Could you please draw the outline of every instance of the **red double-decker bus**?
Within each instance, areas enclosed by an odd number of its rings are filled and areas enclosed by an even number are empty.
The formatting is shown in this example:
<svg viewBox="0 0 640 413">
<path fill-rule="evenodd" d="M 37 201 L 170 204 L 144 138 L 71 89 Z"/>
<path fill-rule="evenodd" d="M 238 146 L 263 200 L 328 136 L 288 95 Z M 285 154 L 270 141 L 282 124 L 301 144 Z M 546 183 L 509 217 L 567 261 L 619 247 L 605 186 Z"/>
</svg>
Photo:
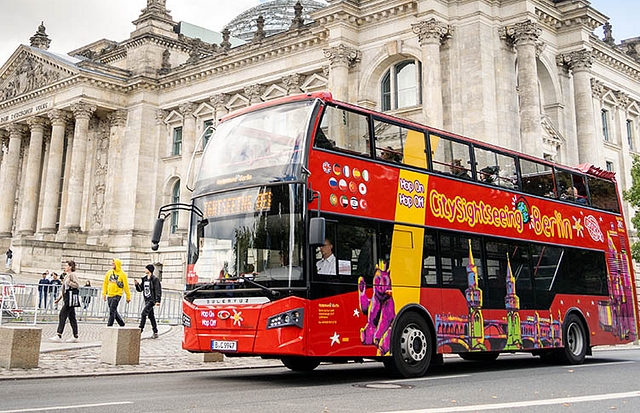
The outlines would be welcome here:
<svg viewBox="0 0 640 413">
<path fill-rule="evenodd" d="M 280 359 L 291 370 L 312 370 L 324 361 L 380 360 L 394 376 L 421 377 L 431 363 L 442 363 L 442 354 L 453 353 L 470 360 L 491 360 L 506 352 L 525 352 L 570 363 L 582 363 L 593 346 L 626 343 L 637 339 L 637 300 L 625 224 L 613 174 L 591 166 L 566 167 L 334 100 L 328 92 L 285 97 L 231 114 L 221 121 L 202 157 L 191 204 L 163 206 L 152 240 L 157 249 L 163 221 L 176 207 L 191 210 L 185 296 L 183 301 L 184 349 L 194 352 L 223 352 L 228 356 L 258 356 Z"/>
</svg>

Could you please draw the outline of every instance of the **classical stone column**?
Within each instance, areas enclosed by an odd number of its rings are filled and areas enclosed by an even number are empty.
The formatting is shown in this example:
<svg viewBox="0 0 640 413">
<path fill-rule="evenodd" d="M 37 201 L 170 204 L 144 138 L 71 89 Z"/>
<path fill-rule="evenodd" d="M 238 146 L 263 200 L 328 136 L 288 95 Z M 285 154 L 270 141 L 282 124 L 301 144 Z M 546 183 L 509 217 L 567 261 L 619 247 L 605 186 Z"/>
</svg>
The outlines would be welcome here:
<svg viewBox="0 0 640 413">
<path fill-rule="evenodd" d="M 20 157 L 20 152 L 22 136 L 25 130 L 24 126 L 17 124 L 12 124 L 7 127 L 9 134 L 9 142 L 8 151 L 5 156 L 5 160 L 3 163 L 3 175 L 2 196 L 0 196 L 0 238 L 10 238 L 12 234 L 13 219 L 17 186 L 18 173 Z"/>
<path fill-rule="evenodd" d="M 590 163 L 596 165 L 600 165 L 598 154 L 598 140 L 596 136 L 594 124 L 594 114 L 590 70 L 592 63 L 592 53 L 588 50 L 580 50 L 561 55 L 557 57 L 557 61 L 562 64 L 573 73 L 573 82 L 576 122 L 576 131 L 578 142 L 578 149 L 579 163 Z"/>
<path fill-rule="evenodd" d="M 523 152 L 529 154 L 542 157 L 541 149 L 542 145 L 541 106 L 538 87 L 536 52 L 536 44 L 541 33 L 541 30 L 537 23 L 528 20 L 506 27 L 506 33 L 512 40 L 515 46 L 517 55 L 517 67 L 518 89 L 520 108 L 520 132 Z"/>
<path fill-rule="evenodd" d="M 96 111 L 96 106 L 81 102 L 72 104 L 70 108 L 75 119 L 75 123 L 69 179 L 67 205 L 64 224 L 65 230 L 69 232 L 81 232 L 81 223 L 82 207 L 87 146 L 89 127 L 89 121 L 92 115 Z"/>
<path fill-rule="evenodd" d="M 228 113 L 228 109 L 226 108 L 226 104 L 228 103 L 230 96 L 226 94 L 218 94 L 210 97 L 210 102 L 213 106 L 214 110 L 214 125 L 218 125 L 219 119 Z"/>
<path fill-rule="evenodd" d="M 44 129 L 47 123 L 45 118 L 35 117 L 27 120 L 31 132 L 28 151 L 24 183 L 22 187 L 21 204 L 21 213 L 17 230 L 20 235 L 32 235 L 35 233 L 38 207 L 38 199 L 40 191 L 43 143 Z"/>
<path fill-rule="evenodd" d="M 330 61 L 329 82 L 328 80 L 329 88 L 336 100 L 349 101 L 349 69 L 361 60 L 361 52 L 351 47 L 341 44 L 337 46 L 328 48 L 323 50 L 324 56 Z"/>
<path fill-rule="evenodd" d="M 188 102 L 179 106 L 179 110 L 183 117 L 182 144 L 182 154 L 181 152 L 182 162 L 180 188 L 180 203 L 189 203 L 191 195 L 191 193 L 187 188 L 189 168 L 192 156 L 195 148 L 196 134 L 196 121 L 194 114 L 196 107 L 195 103 Z M 178 231 L 186 231 L 189 219 L 187 211 L 181 211 L 179 216 Z"/>
<path fill-rule="evenodd" d="M 443 128 L 443 111 L 442 88 L 440 45 L 451 36 L 451 30 L 449 26 L 432 18 L 412 25 L 413 32 L 418 35 L 419 42 L 421 46 L 422 74 L 422 99 L 423 112 L 426 124 L 438 128 Z"/>
<path fill-rule="evenodd" d="M 56 233 L 56 226 L 61 177 L 62 177 L 62 165 L 64 146 L 64 139 L 66 124 L 69 119 L 68 113 L 58 109 L 54 109 L 48 115 L 52 126 L 51 141 L 46 176 L 44 184 L 45 185 L 43 205 L 42 220 L 40 228 L 40 233 Z"/>
</svg>

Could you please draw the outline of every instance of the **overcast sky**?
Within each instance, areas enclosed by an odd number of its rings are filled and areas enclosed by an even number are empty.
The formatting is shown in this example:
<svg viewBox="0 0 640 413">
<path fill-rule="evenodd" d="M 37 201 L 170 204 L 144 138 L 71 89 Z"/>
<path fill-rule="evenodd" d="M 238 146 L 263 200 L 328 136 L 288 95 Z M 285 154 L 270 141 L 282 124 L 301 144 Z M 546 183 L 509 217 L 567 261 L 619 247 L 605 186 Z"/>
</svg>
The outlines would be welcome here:
<svg viewBox="0 0 640 413">
<path fill-rule="evenodd" d="M 40 22 L 44 21 L 47 33 L 52 41 L 50 51 L 65 53 L 104 38 L 120 42 L 127 39 L 135 27 L 130 23 L 140 15 L 140 10 L 146 6 L 146 0 L 0 0 L 0 65 L 1 67 L 20 44 L 29 44 L 29 38 L 35 33 Z M 167 0 L 167 7 L 175 21 L 184 21 L 217 31 L 221 31 L 224 25 L 237 15 L 251 7 L 259 4 L 266 0 Z M 637 0 L 591 0 L 592 5 L 610 18 L 613 29 L 613 35 L 618 43 L 623 39 L 640 36 L 640 8 Z M 597 34 L 602 38 L 602 30 L 598 29 Z"/>
</svg>

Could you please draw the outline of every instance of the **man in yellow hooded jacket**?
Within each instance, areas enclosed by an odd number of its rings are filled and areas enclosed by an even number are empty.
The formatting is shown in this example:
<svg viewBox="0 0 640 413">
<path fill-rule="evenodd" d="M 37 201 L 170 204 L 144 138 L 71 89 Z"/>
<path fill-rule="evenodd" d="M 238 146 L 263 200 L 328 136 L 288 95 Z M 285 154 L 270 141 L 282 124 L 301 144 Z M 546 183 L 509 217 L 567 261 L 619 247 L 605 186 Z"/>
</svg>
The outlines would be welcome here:
<svg viewBox="0 0 640 413">
<path fill-rule="evenodd" d="M 103 299 L 108 302 L 109 312 L 109 316 L 107 326 L 113 326 L 114 320 L 122 327 L 126 326 L 124 321 L 118 312 L 118 305 L 122 297 L 123 291 L 126 295 L 126 300 L 128 304 L 130 301 L 130 291 L 128 283 L 127 275 L 122 269 L 122 264 L 120 259 L 112 259 L 112 269 L 108 271 L 105 275 L 103 286 Z"/>
</svg>

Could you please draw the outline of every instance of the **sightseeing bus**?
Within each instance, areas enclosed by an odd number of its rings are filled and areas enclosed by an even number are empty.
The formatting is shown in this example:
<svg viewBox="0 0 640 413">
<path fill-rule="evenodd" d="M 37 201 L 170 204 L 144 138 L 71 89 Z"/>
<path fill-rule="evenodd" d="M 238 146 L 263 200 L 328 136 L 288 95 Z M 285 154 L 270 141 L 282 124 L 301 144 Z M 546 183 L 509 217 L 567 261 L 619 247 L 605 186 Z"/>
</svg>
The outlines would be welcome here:
<svg viewBox="0 0 640 413">
<path fill-rule="evenodd" d="M 581 364 L 594 346 L 628 343 L 638 339 L 637 302 L 627 231 L 614 174 L 589 165 L 567 167 L 335 100 L 329 92 L 295 95 L 253 106 L 224 116 L 204 151 L 190 204 L 170 204 L 161 208 L 152 239 L 152 248 L 158 249 L 164 220 L 178 209 L 188 209 L 190 216 L 183 315 L 183 348 L 191 352 L 222 352 L 228 356 L 256 356 L 279 359 L 292 371 L 311 371 L 322 362 L 378 360 L 396 377 L 422 377 L 430 364 L 442 364 L 444 354 L 458 354 L 462 359 L 492 361 L 501 353 L 524 352 L 570 364 Z"/>
</svg>

